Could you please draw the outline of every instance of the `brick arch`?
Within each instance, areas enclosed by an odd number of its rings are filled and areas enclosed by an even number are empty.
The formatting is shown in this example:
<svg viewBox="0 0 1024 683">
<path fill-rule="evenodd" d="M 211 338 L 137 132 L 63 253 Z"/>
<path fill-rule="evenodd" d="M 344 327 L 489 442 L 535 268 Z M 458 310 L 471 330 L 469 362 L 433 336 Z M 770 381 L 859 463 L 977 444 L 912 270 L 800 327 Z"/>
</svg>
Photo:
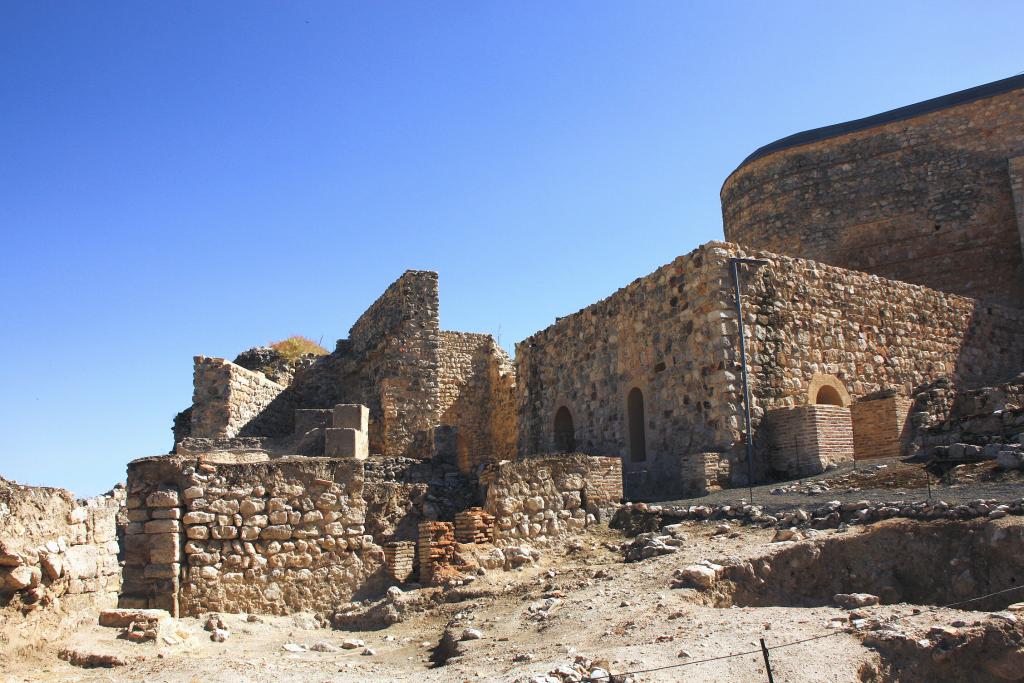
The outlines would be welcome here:
<svg viewBox="0 0 1024 683">
<path fill-rule="evenodd" d="M 848 408 L 852 402 L 850 395 L 841 381 L 833 375 L 816 373 L 812 378 L 807 391 L 807 403 L 811 405 L 820 404 L 835 405 Z"/>
</svg>

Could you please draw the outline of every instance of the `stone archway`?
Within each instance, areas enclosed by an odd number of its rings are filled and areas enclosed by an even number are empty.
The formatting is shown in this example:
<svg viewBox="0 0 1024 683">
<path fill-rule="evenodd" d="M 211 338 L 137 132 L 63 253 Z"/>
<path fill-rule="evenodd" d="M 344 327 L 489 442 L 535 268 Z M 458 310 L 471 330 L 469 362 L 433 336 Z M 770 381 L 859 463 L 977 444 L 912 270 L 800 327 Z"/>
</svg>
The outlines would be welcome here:
<svg viewBox="0 0 1024 683">
<path fill-rule="evenodd" d="M 641 462 L 647 460 L 646 443 L 646 430 L 643 392 L 638 388 L 634 387 L 627 396 L 628 428 L 630 461 L 635 462 Z"/>
<path fill-rule="evenodd" d="M 575 431 L 572 415 L 568 407 L 563 405 L 556 411 L 554 419 L 554 447 L 557 452 L 570 453 L 576 451 L 575 438 Z"/>
<path fill-rule="evenodd" d="M 807 391 L 807 405 L 833 405 L 841 407 L 850 407 L 852 400 L 847 390 L 841 381 L 832 375 L 817 373 L 812 378 Z"/>
</svg>

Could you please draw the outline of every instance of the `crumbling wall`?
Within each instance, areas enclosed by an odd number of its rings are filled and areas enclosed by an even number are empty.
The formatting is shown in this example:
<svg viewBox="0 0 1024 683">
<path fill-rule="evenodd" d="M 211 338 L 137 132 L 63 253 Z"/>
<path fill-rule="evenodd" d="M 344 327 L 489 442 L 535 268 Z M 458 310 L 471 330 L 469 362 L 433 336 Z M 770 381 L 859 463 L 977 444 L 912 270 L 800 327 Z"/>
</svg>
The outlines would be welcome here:
<svg viewBox="0 0 1024 683">
<path fill-rule="evenodd" d="M 119 487 L 105 495 L 77 501 L 71 493 L 62 489 L 25 486 L 0 478 L 0 606 L 0 649 L 27 646 L 61 628 L 61 619 L 79 610 L 110 607 L 116 603 L 121 577 L 117 534 L 118 516 L 124 502 L 124 489 Z"/>
<path fill-rule="evenodd" d="M 475 477 L 462 474 L 457 467 L 448 463 L 401 458 L 375 458 L 365 462 L 365 480 L 362 494 L 366 504 L 366 531 L 380 543 L 399 541 L 416 541 L 419 524 L 424 521 L 453 519 L 456 513 L 472 504 L 477 499 L 477 482 Z"/>
<path fill-rule="evenodd" d="M 205 611 L 282 613 L 322 609 L 348 600 L 360 591 L 378 589 L 383 581 L 381 549 L 365 531 L 365 504 L 362 497 L 363 467 L 361 460 L 298 457 L 244 464 L 216 464 L 193 458 L 163 457 L 134 460 L 129 466 L 128 503 L 130 520 L 125 547 L 125 579 L 121 602 L 125 607 L 159 607 L 181 615 L 196 615 Z"/>
<path fill-rule="evenodd" d="M 352 326 L 349 335 L 352 353 L 364 359 L 364 380 L 370 387 L 364 404 L 370 408 L 371 418 L 377 417 L 381 454 L 393 456 L 415 455 L 428 457 L 430 449 L 429 430 L 438 423 L 438 367 L 439 327 L 437 273 L 426 271 L 406 271 Z"/>
<path fill-rule="evenodd" d="M 945 378 L 919 387 L 915 394 L 909 422 L 913 451 L 925 457 L 932 455 L 936 446 L 947 446 L 960 443 L 981 446 L 992 444 L 1020 443 L 1024 436 L 1024 373 L 1006 382 L 987 387 L 972 389 L 960 389 L 951 381 Z"/>
<path fill-rule="evenodd" d="M 979 99 L 968 96 L 949 106 L 930 107 L 927 112 L 850 132 L 824 130 L 814 140 L 775 149 L 743 163 L 724 183 L 721 194 L 724 229 L 727 240 L 780 253 L 798 256 L 1013 306 L 1024 300 L 1024 261 L 1011 181 L 1016 168 L 1010 160 L 1024 153 L 1024 78 L 1006 79 L 1001 92 Z"/>
<path fill-rule="evenodd" d="M 511 360 L 490 335 L 444 331 L 440 335 L 438 375 L 440 424 L 457 427 L 457 462 L 462 472 L 468 472 L 481 463 L 515 457 L 516 443 L 515 374 Z"/>
<path fill-rule="evenodd" d="M 432 447 L 430 430 L 438 421 L 438 351 L 439 343 L 437 273 L 425 271 L 405 271 L 360 317 L 349 330 L 349 339 L 339 340 L 334 351 L 324 356 L 307 358 L 295 368 L 289 385 L 281 390 L 246 427 L 244 434 L 279 438 L 292 435 L 295 429 L 295 410 L 326 409 L 338 404 L 362 404 L 369 408 L 369 452 L 393 456 L 429 457 Z M 224 434 L 197 433 L 194 429 L 191 436 L 219 436 Z"/>
<path fill-rule="evenodd" d="M 265 424 L 271 416 L 263 414 L 285 388 L 265 378 L 263 374 L 246 369 L 220 358 L 196 356 L 194 360 L 194 388 L 190 436 L 204 438 L 245 436 L 252 434 L 250 426 L 258 416 Z M 274 411 L 280 413 L 273 418 L 280 422 L 287 422 L 286 411 Z"/>
<path fill-rule="evenodd" d="M 484 510 L 494 517 L 494 533 L 496 546 L 514 543 L 516 539 L 542 540 L 578 532 L 588 525 L 608 518 L 622 496 L 622 465 L 618 458 L 588 456 L 581 454 L 557 454 L 531 457 L 490 465 L 482 479 L 487 483 Z"/>
</svg>

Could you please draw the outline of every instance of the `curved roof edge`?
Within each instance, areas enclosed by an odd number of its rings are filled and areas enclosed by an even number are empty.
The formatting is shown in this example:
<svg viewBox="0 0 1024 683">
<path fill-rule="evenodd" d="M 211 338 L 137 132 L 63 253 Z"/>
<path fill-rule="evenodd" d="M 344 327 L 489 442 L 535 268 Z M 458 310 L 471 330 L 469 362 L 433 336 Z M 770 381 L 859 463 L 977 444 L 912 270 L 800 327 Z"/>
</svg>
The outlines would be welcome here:
<svg viewBox="0 0 1024 683">
<path fill-rule="evenodd" d="M 1019 89 L 1024 87 L 1024 74 L 1022 74 L 981 85 L 866 117 L 842 123 L 825 126 L 797 133 L 780 139 L 759 148 L 745 158 L 723 182 L 723 187 L 734 174 L 748 163 L 778 151 L 851 133 L 886 124 L 915 117 Z"/>
</svg>

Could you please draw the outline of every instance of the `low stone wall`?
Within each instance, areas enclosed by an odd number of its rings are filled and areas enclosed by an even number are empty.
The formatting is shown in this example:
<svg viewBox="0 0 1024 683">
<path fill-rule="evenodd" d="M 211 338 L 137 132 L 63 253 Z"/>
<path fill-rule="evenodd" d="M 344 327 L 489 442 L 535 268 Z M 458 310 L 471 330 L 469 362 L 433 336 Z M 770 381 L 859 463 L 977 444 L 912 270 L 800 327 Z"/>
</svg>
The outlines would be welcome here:
<svg viewBox="0 0 1024 683">
<path fill-rule="evenodd" d="M 853 430 L 850 409 L 838 406 L 814 404 L 768 411 L 765 420 L 768 438 L 768 467 L 770 475 L 792 478 L 820 473 L 830 466 L 852 461 L 854 454 Z"/>
<path fill-rule="evenodd" d="M 605 519 L 622 497 L 622 468 L 620 459 L 579 454 L 559 454 L 530 457 L 495 465 L 481 478 L 487 485 L 484 509 L 494 517 L 495 545 L 506 545 L 518 539 L 542 540 L 580 531 L 586 526 Z"/>
<path fill-rule="evenodd" d="M 322 610 L 348 600 L 362 590 L 378 590 L 384 583 L 383 552 L 366 533 L 362 462 L 348 459 L 291 457 L 256 463 L 216 464 L 188 458 L 165 457 L 137 460 L 129 465 L 129 525 L 125 544 L 126 564 L 122 607 L 161 607 L 177 615 L 197 615 L 205 611 L 284 613 L 307 610 Z"/>
<path fill-rule="evenodd" d="M 25 486 L 0 478 L 0 607 L 0 623 L 14 617 L 25 629 L 0 629 L 16 646 L 32 644 L 32 622 L 48 623 L 49 617 L 69 613 L 80 609 L 112 607 L 116 603 L 121 577 L 118 555 L 118 516 L 124 501 L 124 488 L 116 488 L 110 494 L 77 501 L 71 493 L 62 489 Z"/>
<path fill-rule="evenodd" d="M 1007 382 L 987 387 L 967 390 L 957 387 L 951 380 L 943 379 L 921 387 L 915 392 L 910 418 L 913 439 L 911 451 L 924 457 L 933 455 L 936 447 L 962 443 L 980 446 L 995 444 L 1019 443 L 1024 432 L 1024 373 Z"/>
<path fill-rule="evenodd" d="M 909 398 L 897 396 L 858 401 L 850 406 L 853 425 L 854 453 L 855 459 L 899 457 L 905 452 L 910 440 L 906 428 L 907 418 L 913 402 Z"/>
<path fill-rule="evenodd" d="M 246 427 L 258 417 L 266 424 L 268 417 L 264 412 L 285 388 L 267 379 L 263 374 L 249 370 L 220 358 L 195 356 L 193 405 L 191 415 L 191 436 L 209 438 L 245 436 Z M 285 423 L 291 419 L 290 411 L 282 407 L 281 422 Z"/>
</svg>

